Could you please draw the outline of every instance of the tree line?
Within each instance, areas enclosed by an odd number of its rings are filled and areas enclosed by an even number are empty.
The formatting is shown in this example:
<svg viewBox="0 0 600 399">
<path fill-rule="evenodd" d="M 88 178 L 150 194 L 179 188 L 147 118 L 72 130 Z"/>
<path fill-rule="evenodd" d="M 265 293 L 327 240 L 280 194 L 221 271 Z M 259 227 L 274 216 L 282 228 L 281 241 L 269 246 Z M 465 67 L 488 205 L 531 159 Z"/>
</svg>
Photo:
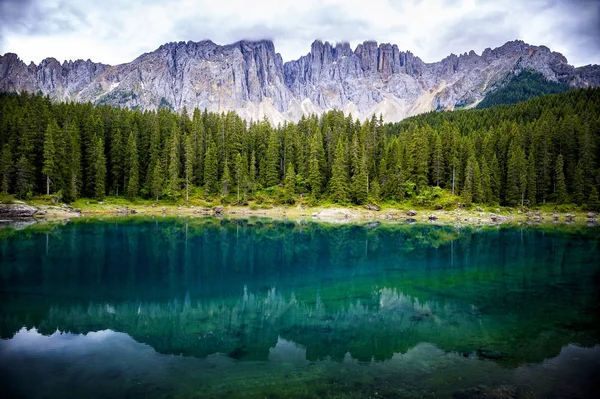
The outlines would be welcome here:
<svg viewBox="0 0 600 399">
<path fill-rule="evenodd" d="M 0 191 L 25 198 L 41 194 L 52 194 L 67 202 L 82 197 L 101 199 L 108 195 L 187 201 L 190 195 L 231 203 L 245 203 L 260 196 L 270 196 L 281 203 L 293 203 L 301 198 L 311 204 L 324 200 L 342 204 L 410 200 L 418 204 L 431 205 L 445 192 L 460 196 L 461 202 L 521 206 L 550 202 L 597 206 L 600 183 L 600 89 L 586 89 L 538 98 L 514 105 L 477 110 L 431 112 L 393 124 L 384 124 L 380 116 L 360 122 L 338 111 L 304 117 L 299 122 L 273 126 L 267 120 L 246 122 L 233 112 L 215 113 L 195 109 L 191 114 L 185 109 L 179 114 L 164 108 L 152 112 L 76 103 L 56 103 L 46 97 L 28 94 L 0 94 Z"/>
</svg>

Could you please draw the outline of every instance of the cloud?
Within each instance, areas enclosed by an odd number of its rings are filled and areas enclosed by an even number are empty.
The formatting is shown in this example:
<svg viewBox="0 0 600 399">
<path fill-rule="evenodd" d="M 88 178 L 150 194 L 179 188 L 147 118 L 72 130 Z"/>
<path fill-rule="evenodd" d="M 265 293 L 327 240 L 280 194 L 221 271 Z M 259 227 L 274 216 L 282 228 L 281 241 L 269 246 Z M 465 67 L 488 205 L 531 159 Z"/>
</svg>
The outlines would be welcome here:
<svg viewBox="0 0 600 399">
<path fill-rule="evenodd" d="M 543 44 L 564 54 L 574 64 L 600 63 L 600 2 L 592 0 L 506 0 L 501 2 L 486 0 L 368 0 L 305 0 L 301 2 L 270 0 L 255 1 L 251 5 L 244 0 L 228 0 L 226 6 L 221 2 L 205 0 L 134 0 L 128 1 L 110 0 L 0 0 L 0 53 L 15 52 L 24 60 L 38 62 L 45 57 L 52 56 L 61 60 L 83 58 L 113 64 L 130 61 L 142 53 L 152 51 L 167 42 L 210 39 L 219 44 L 226 44 L 245 39 L 272 39 L 284 60 L 295 59 L 307 53 L 313 40 L 347 41 L 353 46 L 366 40 L 395 43 L 403 50 L 409 50 L 428 62 L 438 61 L 452 52 L 461 53 L 473 50 L 479 53 L 487 47 L 497 47 L 510 40 L 520 39 L 532 44 Z"/>
</svg>

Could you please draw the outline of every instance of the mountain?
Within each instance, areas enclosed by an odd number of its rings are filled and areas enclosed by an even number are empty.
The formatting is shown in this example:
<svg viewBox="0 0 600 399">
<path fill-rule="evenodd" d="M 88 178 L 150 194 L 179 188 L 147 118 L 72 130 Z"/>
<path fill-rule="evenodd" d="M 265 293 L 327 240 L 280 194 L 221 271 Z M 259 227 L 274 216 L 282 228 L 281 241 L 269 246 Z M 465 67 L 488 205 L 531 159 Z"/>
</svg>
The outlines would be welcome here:
<svg viewBox="0 0 600 399">
<path fill-rule="evenodd" d="M 396 45 L 366 41 L 352 50 L 347 42 L 334 45 L 315 40 L 308 54 L 285 64 L 271 41 L 243 41 L 223 46 L 208 41 L 169 43 L 128 63 L 113 66 L 81 60 L 60 63 L 54 58 L 45 59 L 38 65 L 26 65 L 16 54 L 8 53 L 0 57 L 0 91 L 41 93 L 59 101 L 76 101 L 150 110 L 165 106 L 177 111 L 196 107 L 216 112 L 234 110 L 246 119 L 261 119 L 265 116 L 273 122 L 296 121 L 303 115 L 337 108 L 360 118 L 383 114 L 384 120 L 393 122 L 416 114 L 433 110 L 475 107 L 488 94 L 507 84 L 512 76 L 526 70 L 535 71 L 547 80 L 576 88 L 600 85 L 600 66 L 592 65 L 576 68 L 568 64 L 566 57 L 543 46 L 533 46 L 520 41 L 511 41 L 496 49 L 487 49 L 479 56 L 473 51 L 458 56 L 453 54 L 438 62 L 426 63 L 408 51 L 400 51 Z"/>
</svg>

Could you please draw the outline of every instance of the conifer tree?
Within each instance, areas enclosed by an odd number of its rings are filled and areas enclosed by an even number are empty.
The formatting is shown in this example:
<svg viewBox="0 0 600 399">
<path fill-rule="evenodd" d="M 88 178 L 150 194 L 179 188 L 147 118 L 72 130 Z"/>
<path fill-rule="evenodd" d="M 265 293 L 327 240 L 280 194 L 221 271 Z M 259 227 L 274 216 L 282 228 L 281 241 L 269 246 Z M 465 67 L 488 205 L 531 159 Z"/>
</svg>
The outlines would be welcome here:
<svg viewBox="0 0 600 399">
<path fill-rule="evenodd" d="M 333 163 L 332 174 L 329 190 L 332 198 L 335 202 L 344 203 L 348 201 L 348 180 L 346 166 L 345 148 L 341 138 L 339 138 L 336 146 Z"/>
<path fill-rule="evenodd" d="M 317 199 L 321 193 L 323 182 L 323 177 L 321 163 L 321 155 L 324 159 L 324 151 L 319 134 L 312 134 L 310 141 L 309 170 L 308 180 L 313 198 Z"/>
<path fill-rule="evenodd" d="M 584 180 L 584 169 L 582 160 L 580 159 L 577 164 L 577 166 L 574 174 L 572 196 L 573 201 L 577 204 L 581 205 L 585 197 L 584 196 L 585 178 Z"/>
<path fill-rule="evenodd" d="M 110 146 L 111 172 L 114 189 L 117 196 L 119 195 L 119 186 L 124 187 L 125 183 L 123 174 L 124 152 L 123 137 L 120 128 L 117 127 L 114 132 L 111 139 Z M 123 186 L 121 186 L 121 182 L 123 182 Z"/>
<path fill-rule="evenodd" d="M 416 131 L 412 141 L 411 142 L 410 154 L 411 166 L 411 180 L 417 185 L 417 191 L 421 192 L 428 187 L 428 179 L 429 165 L 428 163 L 429 155 L 428 151 L 429 147 L 425 129 L 419 127 Z"/>
<path fill-rule="evenodd" d="M 163 167 L 161 158 L 159 157 L 152 166 L 150 184 L 150 190 L 153 196 L 156 200 L 158 202 L 161 193 L 163 189 Z"/>
<path fill-rule="evenodd" d="M 243 161 L 240 152 L 237 152 L 235 157 L 234 168 L 234 177 L 236 185 L 237 193 L 237 203 L 240 203 L 240 189 L 244 182 L 245 178 Z"/>
<path fill-rule="evenodd" d="M 21 155 L 17 162 L 15 166 L 15 192 L 20 199 L 28 197 L 32 194 L 33 183 L 33 176 L 32 169 L 28 160 L 25 155 Z"/>
<path fill-rule="evenodd" d="M 533 151 L 531 151 L 528 158 L 527 163 L 527 199 L 529 206 L 533 206 L 536 204 L 537 190 L 536 162 Z"/>
<path fill-rule="evenodd" d="M 9 145 L 5 144 L 2 149 L 0 156 L 0 190 L 4 193 L 8 193 L 10 188 L 10 181 L 12 170 L 13 165 L 12 158 L 12 154 Z"/>
<path fill-rule="evenodd" d="M 279 140 L 276 131 L 272 131 L 270 135 L 267 149 L 266 160 L 266 179 L 265 183 L 267 187 L 275 186 L 280 183 L 279 174 Z"/>
<path fill-rule="evenodd" d="M 256 184 L 257 179 L 256 166 L 256 158 L 255 151 L 252 151 L 251 155 L 249 171 L 248 179 L 252 190 L 252 195 L 254 195 L 254 192 Z"/>
<path fill-rule="evenodd" d="M 127 144 L 127 175 L 126 194 L 129 199 L 133 200 L 138 195 L 139 187 L 139 160 L 137 147 L 137 143 L 133 132 L 131 132 L 128 139 Z"/>
<path fill-rule="evenodd" d="M 228 195 L 229 189 L 231 185 L 231 176 L 228 164 L 228 160 L 226 158 L 225 160 L 222 178 L 221 182 L 222 190 L 222 194 L 224 198 Z"/>
<path fill-rule="evenodd" d="M 169 151 L 168 174 L 168 188 L 171 196 L 177 196 L 179 189 L 179 179 L 180 157 L 180 141 L 181 131 L 179 127 L 176 123 L 173 123 L 173 126 L 171 130 L 171 141 Z"/>
<path fill-rule="evenodd" d="M 205 155 L 204 166 L 204 173 L 205 193 L 207 197 L 216 193 L 218 189 L 218 171 L 217 167 L 218 163 L 217 156 L 217 152 L 215 143 L 211 141 L 211 142 Z"/>
<path fill-rule="evenodd" d="M 527 185 L 527 164 L 525 158 L 524 152 L 518 140 L 513 140 L 509 148 L 507 168 L 506 186 L 506 200 L 509 205 L 514 206 L 519 205 L 523 206 Z"/>
<path fill-rule="evenodd" d="M 65 189 L 63 193 L 63 200 L 68 202 L 77 199 L 80 193 L 81 187 L 83 186 L 82 175 L 82 169 L 81 160 L 82 160 L 79 129 L 74 121 L 69 121 L 65 129 L 66 143 L 66 153 L 69 154 L 67 161 L 68 164 L 66 168 L 65 179 L 66 180 Z"/>
<path fill-rule="evenodd" d="M 285 181 L 284 188 L 284 202 L 290 204 L 294 203 L 295 188 L 296 180 L 296 176 L 293 164 L 292 162 L 288 162 L 286 169 Z"/>
<path fill-rule="evenodd" d="M 444 158 L 441 134 L 435 134 L 435 139 L 434 146 L 432 154 L 432 174 L 435 185 L 439 187 L 442 185 L 442 181 L 444 169 Z"/>
<path fill-rule="evenodd" d="M 189 198 L 189 186 L 194 175 L 193 172 L 194 161 L 195 157 L 191 133 L 185 136 L 185 146 L 184 150 L 185 160 L 185 173 L 186 195 L 185 202 L 187 205 Z"/>
<path fill-rule="evenodd" d="M 557 198 L 557 204 L 563 204 L 568 202 L 568 195 L 565 181 L 564 170 L 564 159 L 561 153 L 558 157 L 556 162 L 555 173 L 556 177 L 555 190 Z"/>
<path fill-rule="evenodd" d="M 484 203 L 484 195 L 481 175 L 481 171 L 478 160 L 474 159 L 473 182 L 473 201 L 477 203 Z"/>
<path fill-rule="evenodd" d="M 104 153 L 104 144 L 102 138 L 98 137 L 96 140 L 94 151 L 94 160 L 93 169 L 95 174 L 94 177 L 94 197 L 99 200 L 104 198 L 105 194 L 106 174 L 106 159 Z"/>
<path fill-rule="evenodd" d="M 466 205 L 470 205 L 473 201 L 474 188 L 475 176 L 475 167 L 476 161 L 474 156 L 471 156 L 468 161 L 465 171 L 464 178 L 464 186 L 461 192 L 461 196 L 463 201 Z"/>
<path fill-rule="evenodd" d="M 56 158 L 56 152 L 54 142 L 54 137 L 58 134 L 59 128 L 55 119 L 52 119 L 48 125 L 45 134 L 43 152 L 43 163 L 42 174 L 45 175 L 46 185 L 46 195 L 50 195 L 50 185 L 53 184 L 53 180 L 58 177 L 58 161 Z"/>
</svg>

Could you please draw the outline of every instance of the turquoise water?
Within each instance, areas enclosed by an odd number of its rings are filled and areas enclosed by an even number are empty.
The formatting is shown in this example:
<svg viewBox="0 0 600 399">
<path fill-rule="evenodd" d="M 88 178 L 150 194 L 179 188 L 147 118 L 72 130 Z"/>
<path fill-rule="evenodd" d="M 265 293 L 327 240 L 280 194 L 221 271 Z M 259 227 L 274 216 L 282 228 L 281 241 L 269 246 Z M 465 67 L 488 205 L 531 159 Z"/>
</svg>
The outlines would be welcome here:
<svg viewBox="0 0 600 399">
<path fill-rule="evenodd" d="M 600 229 L 568 226 L 459 228 L 427 225 L 336 225 L 262 220 L 174 219 L 135 219 L 85 220 L 0 230 L 0 365 L 2 397 L 62 398 L 99 397 L 359 397 L 535 398 L 540 397 L 594 397 L 600 376 Z"/>
</svg>

